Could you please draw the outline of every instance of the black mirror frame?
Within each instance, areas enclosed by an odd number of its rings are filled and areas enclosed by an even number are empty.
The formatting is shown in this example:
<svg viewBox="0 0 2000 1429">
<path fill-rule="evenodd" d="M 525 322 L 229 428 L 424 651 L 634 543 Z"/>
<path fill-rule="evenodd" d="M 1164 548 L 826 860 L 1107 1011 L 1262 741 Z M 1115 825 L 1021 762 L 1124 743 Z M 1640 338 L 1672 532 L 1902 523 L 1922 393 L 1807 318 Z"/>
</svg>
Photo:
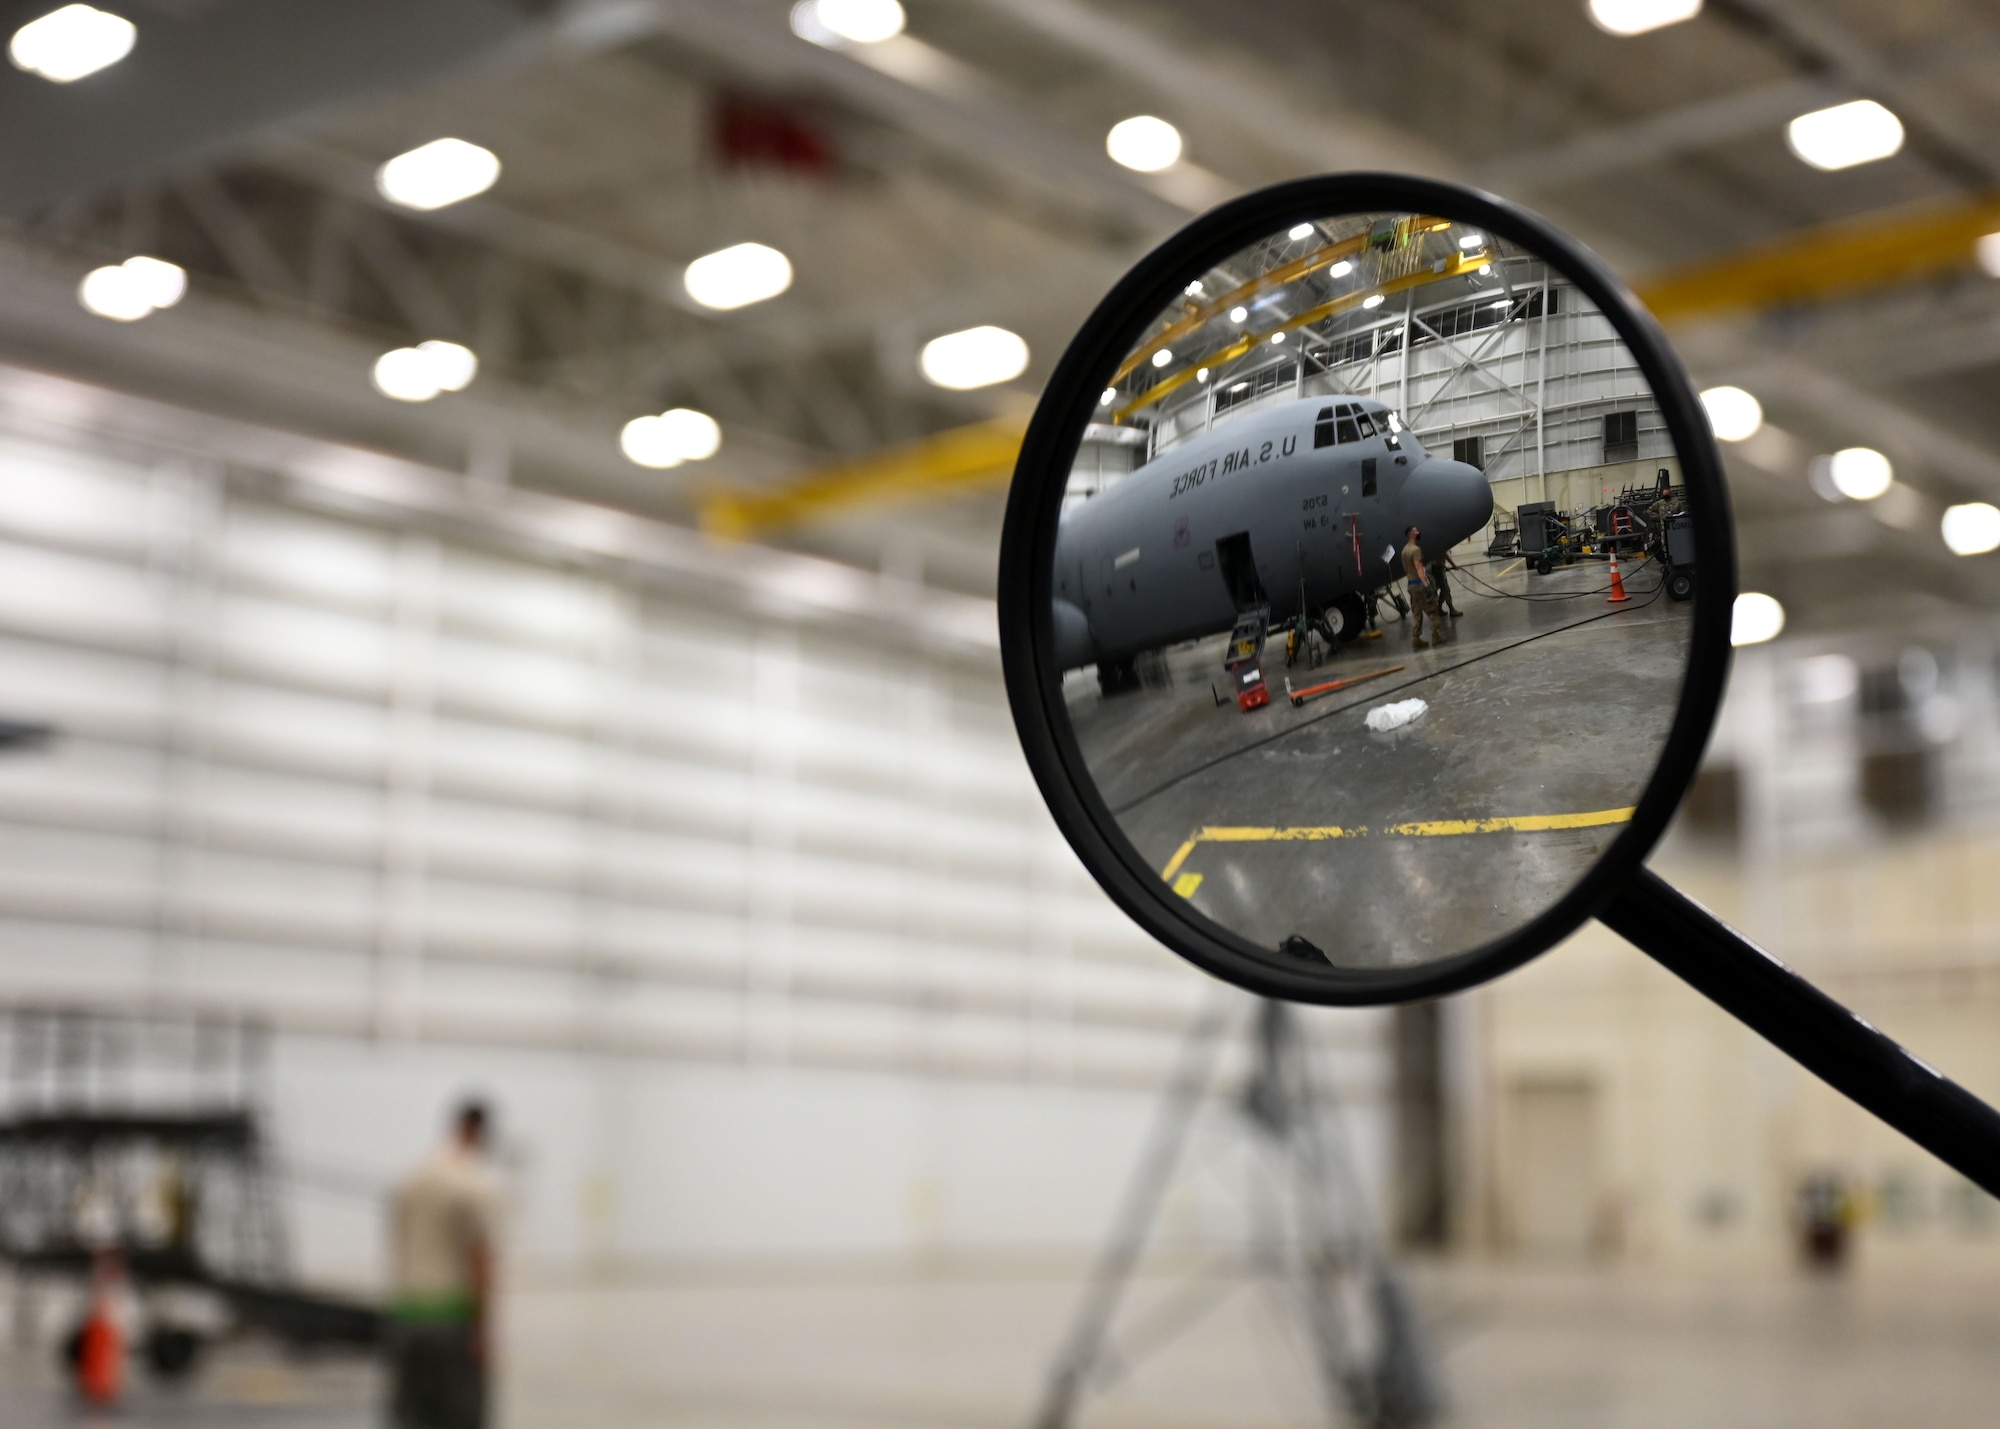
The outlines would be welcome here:
<svg viewBox="0 0 2000 1429">
<path fill-rule="evenodd" d="M 1443 182 L 1382 173 L 1349 173 L 1287 182 L 1240 197 L 1196 219 L 1144 257 L 1098 305 L 1059 360 L 1027 431 L 1010 488 L 1000 551 L 998 605 L 1003 672 L 1019 738 L 1043 797 L 1069 843 L 1112 900 L 1154 938 L 1211 974 L 1261 996 L 1321 1004 L 1374 1005 L 1442 996 L 1498 977 L 1543 952 L 1604 908 L 1631 880 L 1662 833 L 1696 771 L 1727 680 L 1736 574 L 1734 536 L 1719 452 L 1692 385 L 1655 322 L 1618 278 L 1589 251 L 1533 213 L 1497 197 Z M 1185 906 L 1175 907 L 1167 888 L 1121 832 L 1089 777 L 1063 707 L 1060 674 L 1037 655 L 1053 648 L 1052 553 L 1068 471 L 1104 381 L 1188 280 L 1232 254 L 1292 223 L 1360 212 L 1433 213 L 1472 223 L 1547 260 L 1595 302 L 1637 359 L 1665 415 L 1695 517 L 1699 563 L 1689 666 L 1663 753 L 1630 822 L 1573 889 L 1522 928 L 1473 950 L 1413 968 L 1345 969 L 1316 966 L 1252 943 Z"/>
</svg>

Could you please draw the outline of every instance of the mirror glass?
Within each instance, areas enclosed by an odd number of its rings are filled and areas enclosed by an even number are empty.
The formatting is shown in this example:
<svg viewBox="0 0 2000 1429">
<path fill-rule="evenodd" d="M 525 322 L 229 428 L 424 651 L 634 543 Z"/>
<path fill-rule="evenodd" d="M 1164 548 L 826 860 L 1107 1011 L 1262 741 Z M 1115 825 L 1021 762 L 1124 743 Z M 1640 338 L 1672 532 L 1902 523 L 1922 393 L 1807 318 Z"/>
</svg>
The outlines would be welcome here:
<svg viewBox="0 0 2000 1429">
<path fill-rule="evenodd" d="M 1450 958 L 1516 930 L 1576 885 L 1629 820 L 1670 733 L 1687 664 L 1699 569 L 1675 443 L 1640 365 L 1604 315 L 1553 262 L 1468 224 L 1429 214 L 1371 213 L 1301 219 L 1187 280 L 1112 372 L 1073 459 L 1053 554 L 1053 631 L 1066 711 L 1088 778 L 1168 895 L 1250 942 L 1316 967 L 1390 969 Z"/>
</svg>

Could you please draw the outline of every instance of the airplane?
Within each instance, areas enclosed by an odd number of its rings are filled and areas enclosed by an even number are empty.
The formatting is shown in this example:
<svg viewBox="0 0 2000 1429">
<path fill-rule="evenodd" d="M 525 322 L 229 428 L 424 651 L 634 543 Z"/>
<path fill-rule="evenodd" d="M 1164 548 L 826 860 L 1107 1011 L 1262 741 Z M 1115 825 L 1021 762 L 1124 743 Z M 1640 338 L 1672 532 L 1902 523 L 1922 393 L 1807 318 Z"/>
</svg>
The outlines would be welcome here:
<svg viewBox="0 0 2000 1429">
<path fill-rule="evenodd" d="M 1404 578 L 1399 557 L 1407 527 L 1416 524 L 1427 561 L 1483 529 L 1493 510 L 1491 487 L 1478 467 L 1430 455 L 1389 406 L 1370 397 L 1334 395 L 1275 404 L 1175 447 L 1062 516 L 1056 541 L 1054 615 L 1057 653 L 1064 671 L 1096 663 L 1100 688 L 1108 695 L 1137 685 L 1133 659 L 1141 653 L 1231 629 L 1240 613 L 1268 605 L 1274 625 L 1298 616 L 1301 597 L 1343 644 L 1359 636 L 1366 618 L 1364 594 Z"/>
</svg>

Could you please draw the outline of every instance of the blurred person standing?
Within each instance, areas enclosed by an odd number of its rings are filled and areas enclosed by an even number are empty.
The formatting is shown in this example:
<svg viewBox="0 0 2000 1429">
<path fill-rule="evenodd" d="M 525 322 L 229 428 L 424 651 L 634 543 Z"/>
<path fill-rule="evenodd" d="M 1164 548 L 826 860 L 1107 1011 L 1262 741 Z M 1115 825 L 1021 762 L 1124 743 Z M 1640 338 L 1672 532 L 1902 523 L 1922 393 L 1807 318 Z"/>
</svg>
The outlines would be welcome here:
<svg viewBox="0 0 2000 1429">
<path fill-rule="evenodd" d="M 394 1190 L 391 1216 L 392 1296 L 390 1424 L 396 1429 L 483 1429 L 487 1415 L 491 1305 L 499 1203 L 498 1182 L 486 1162 L 489 1116 L 485 1104 L 473 1099 L 459 1106 L 450 1138 L 409 1173 Z"/>
</svg>

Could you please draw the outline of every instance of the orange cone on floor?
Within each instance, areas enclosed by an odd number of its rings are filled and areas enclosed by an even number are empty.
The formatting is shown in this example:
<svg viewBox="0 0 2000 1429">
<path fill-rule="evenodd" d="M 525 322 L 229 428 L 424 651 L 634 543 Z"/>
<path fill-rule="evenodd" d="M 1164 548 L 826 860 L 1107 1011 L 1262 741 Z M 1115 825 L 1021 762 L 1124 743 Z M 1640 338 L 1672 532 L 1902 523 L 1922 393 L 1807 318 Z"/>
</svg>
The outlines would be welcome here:
<svg viewBox="0 0 2000 1429">
<path fill-rule="evenodd" d="M 84 1399 L 92 1404 L 111 1405 L 120 1398 L 125 1351 L 122 1334 L 113 1311 L 112 1301 L 117 1281 L 121 1278 L 115 1259 L 107 1255 L 100 1262 L 95 1275 L 90 1309 L 82 1327 L 76 1367 L 77 1385 Z"/>
<path fill-rule="evenodd" d="M 1610 550 L 1611 592 L 1606 603 L 1618 603 L 1628 601 L 1629 597 L 1623 585 L 1617 559 L 1617 550 L 1614 545 Z"/>
</svg>

